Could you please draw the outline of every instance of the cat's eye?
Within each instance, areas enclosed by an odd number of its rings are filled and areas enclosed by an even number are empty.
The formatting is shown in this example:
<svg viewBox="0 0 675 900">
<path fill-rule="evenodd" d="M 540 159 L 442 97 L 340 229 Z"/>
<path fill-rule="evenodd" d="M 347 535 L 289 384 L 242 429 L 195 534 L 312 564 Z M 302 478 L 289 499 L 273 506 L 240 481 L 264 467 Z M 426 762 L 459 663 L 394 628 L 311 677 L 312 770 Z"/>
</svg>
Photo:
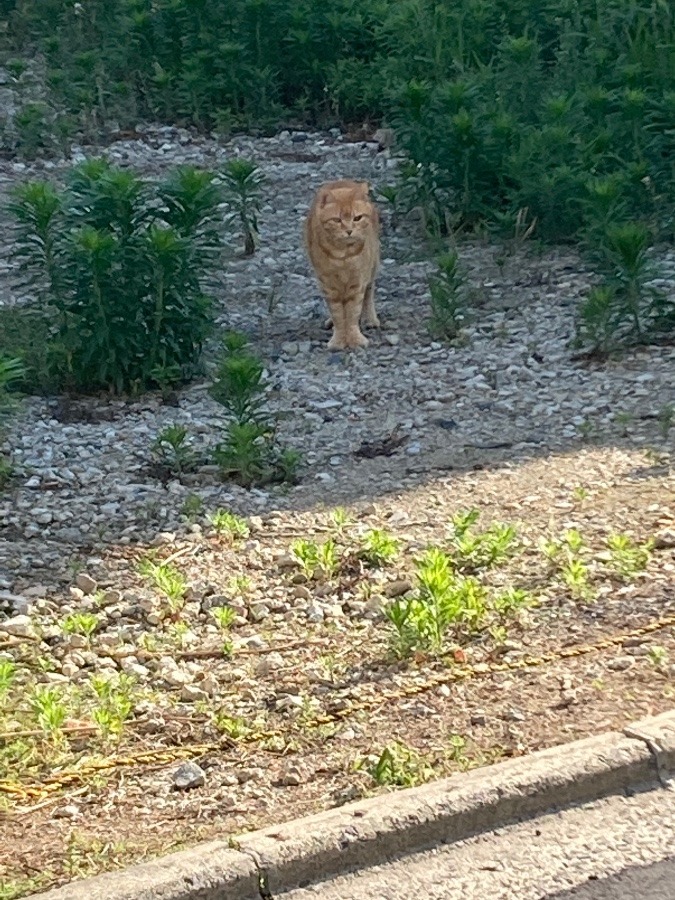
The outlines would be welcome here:
<svg viewBox="0 0 675 900">
<path fill-rule="evenodd" d="M 359 220 L 363 219 L 363 215 L 359 214 L 354 216 L 353 219 L 354 222 L 361 221 Z"/>
</svg>

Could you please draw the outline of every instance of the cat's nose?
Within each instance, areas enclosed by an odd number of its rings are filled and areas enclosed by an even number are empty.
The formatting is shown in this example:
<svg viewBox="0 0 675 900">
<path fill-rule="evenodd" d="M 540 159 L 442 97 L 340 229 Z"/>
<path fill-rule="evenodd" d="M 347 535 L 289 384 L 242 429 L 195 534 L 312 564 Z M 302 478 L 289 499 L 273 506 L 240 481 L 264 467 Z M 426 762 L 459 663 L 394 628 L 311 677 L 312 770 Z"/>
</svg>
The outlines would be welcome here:
<svg viewBox="0 0 675 900">
<path fill-rule="evenodd" d="M 353 229 L 347 229 L 346 231 L 348 236 L 351 236 L 352 232 Z"/>
</svg>

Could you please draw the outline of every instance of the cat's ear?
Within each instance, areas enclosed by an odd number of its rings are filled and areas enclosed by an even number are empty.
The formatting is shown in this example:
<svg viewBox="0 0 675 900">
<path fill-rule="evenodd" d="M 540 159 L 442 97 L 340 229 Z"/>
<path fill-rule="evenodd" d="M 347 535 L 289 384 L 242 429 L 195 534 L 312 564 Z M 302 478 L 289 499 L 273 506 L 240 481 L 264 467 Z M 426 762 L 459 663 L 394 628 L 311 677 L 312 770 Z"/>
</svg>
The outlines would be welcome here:
<svg viewBox="0 0 675 900">
<path fill-rule="evenodd" d="M 319 194 L 319 200 L 318 204 L 321 209 L 326 206 L 328 202 L 330 197 L 330 192 L 326 189 L 322 189 Z"/>
<path fill-rule="evenodd" d="M 370 186 L 368 182 L 358 182 L 358 196 L 365 198 L 363 199 L 368 199 L 369 197 Z"/>
</svg>

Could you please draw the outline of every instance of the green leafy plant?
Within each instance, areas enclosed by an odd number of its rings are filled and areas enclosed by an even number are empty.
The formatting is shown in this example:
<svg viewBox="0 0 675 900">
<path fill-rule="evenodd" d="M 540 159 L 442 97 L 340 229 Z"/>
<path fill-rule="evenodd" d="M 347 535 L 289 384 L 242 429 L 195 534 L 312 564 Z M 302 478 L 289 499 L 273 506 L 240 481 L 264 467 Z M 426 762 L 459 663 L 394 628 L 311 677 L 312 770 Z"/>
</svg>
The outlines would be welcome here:
<svg viewBox="0 0 675 900">
<path fill-rule="evenodd" d="M 215 607 L 211 609 L 211 614 L 219 626 L 223 631 L 227 631 L 232 625 L 236 617 L 235 611 L 229 607 Z"/>
<path fill-rule="evenodd" d="M 415 750 L 400 742 L 395 742 L 386 746 L 378 756 L 373 756 L 360 765 L 366 768 L 376 783 L 381 786 L 410 787 L 424 783 L 432 778 L 434 774 L 432 766 Z"/>
<path fill-rule="evenodd" d="M 125 723 L 130 717 L 134 707 L 134 690 L 135 682 L 133 678 L 123 673 L 110 676 L 94 675 L 90 678 L 90 685 L 97 699 L 97 705 L 92 712 L 92 718 L 94 722 L 105 736 L 121 735 L 124 728 Z"/>
<path fill-rule="evenodd" d="M 99 625 L 100 619 L 98 615 L 94 613 L 81 611 L 83 612 L 74 612 L 70 614 L 62 620 L 61 625 L 62 630 L 66 633 L 81 635 L 89 639 L 92 637 Z"/>
<path fill-rule="evenodd" d="M 452 341 L 460 335 L 461 329 L 466 320 L 466 298 L 464 292 L 464 286 L 465 280 L 459 269 L 459 258 L 457 253 L 452 251 L 437 258 L 438 272 L 428 280 L 430 295 L 431 316 L 429 325 L 431 333 L 434 337 Z"/>
<path fill-rule="evenodd" d="M 598 238 L 594 256 L 596 263 L 605 277 L 603 283 L 593 288 L 579 307 L 579 340 L 589 342 L 593 350 L 606 353 L 626 342 L 643 342 L 649 332 L 656 333 L 672 325 L 675 315 L 675 304 L 658 289 L 649 284 L 655 273 L 649 254 L 652 239 L 649 228 L 641 222 L 610 223 Z"/>
<path fill-rule="evenodd" d="M 330 512 L 330 523 L 337 537 L 342 537 L 351 523 L 351 517 L 345 508 L 341 507 L 338 507 Z"/>
<path fill-rule="evenodd" d="M 202 345 L 211 327 L 210 303 L 201 286 L 220 256 L 216 216 L 220 198 L 211 173 L 181 167 L 155 187 L 125 170 L 117 169 L 100 159 L 91 159 L 71 169 L 66 188 L 59 191 L 47 182 L 28 182 L 15 191 L 11 209 L 16 222 L 14 254 L 29 280 L 39 288 L 45 315 L 51 324 L 47 359 L 54 386 L 89 391 L 137 392 L 149 388 L 158 372 L 180 372 L 183 379 L 197 371 Z"/>
<path fill-rule="evenodd" d="M 193 521 L 199 517 L 203 512 L 204 508 L 204 500 L 198 494 L 189 494 L 183 502 L 181 509 L 181 514 L 191 521 Z"/>
<path fill-rule="evenodd" d="M 517 545 L 517 531 L 512 525 L 495 523 L 483 532 L 476 532 L 472 529 L 480 515 L 477 509 L 461 511 L 452 517 L 452 536 L 453 558 L 459 569 L 473 571 L 499 564 L 514 553 Z"/>
<path fill-rule="evenodd" d="M 152 446 L 153 455 L 160 465 L 172 474 L 179 475 L 187 472 L 194 471 L 199 461 L 199 456 L 189 446 L 188 429 L 184 426 L 175 424 L 166 427 L 158 434 Z"/>
<path fill-rule="evenodd" d="M 622 580 L 630 580 L 646 568 L 650 559 L 652 544 L 651 540 L 641 545 L 636 543 L 627 535 L 618 533 L 608 536 L 607 545 L 609 553 L 609 564 Z"/>
<path fill-rule="evenodd" d="M 397 638 L 397 652 L 404 656 L 413 648 L 429 649 L 437 653 L 442 649 L 446 633 L 452 628 L 465 631 L 471 631 L 481 626 L 487 611 L 487 601 L 486 590 L 475 578 L 462 576 L 455 572 L 451 558 L 437 548 L 430 548 L 416 564 L 417 587 L 412 595 L 397 598 L 385 607 L 384 613 L 394 627 Z"/>
<path fill-rule="evenodd" d="M 212 397 L 223 406 L 238 423 L 247 423 L 260 420 L 264 389 L 264 368 L 260 360 L 248 350 L 246 338 L 238 334 L 230 332 L 223 337 L 222 350 L 210 391 Z"/>
<path fill-rule="evenodd" d="M 592 600 L 593 594 L 589 582 L 589 573 L 588 566 L 583 560 L 576 558 L 570 558 L 562 564 L 560 571 L 563 581 L 569 589 L 572 596 L 576 599 L 587 600 Z"/>
<path fill-rule="evenodd" d="M 647 657 L 650 663 L 654 668 L 661 669 L 667 665 L 669 656 L 668 651 L 662 646 L 655 645 L 649 648 L 648 655 Z"/>
<path fill-rule="evenodd" d="M 675 405 L 667 404 L 660 410 L 658 420 L 661 433 L 664 439 L 667 439 L 671 429 L 675 424 Z"/>
<path fill-rule="evenodd" d="M 64 696 L 57 687 L 38 684 L 33 687 L 32 695 L 28 698 L 38 726 L 44 730 L 45 734 L 55 740 L 60 738 L 62 728 L 68 716 L 68 712 Z"/>
<path fill-rule="evenodd" d="M 4 704 L 12 685 L 15 681 L 17 673 L 17 669 L 16 665 L 12 660 L 6 659 L 0 659 L 0 704 Z"/>
<path fill-rule="evenodd" d="M 211 391 L 213 398 L 222 404 L 233 420 L 227 425 L 224 439 L 215 447 L 214 458 L 225 478 L 231 479 L 246 487 L 271 483 L 295 483 L 301 458 L 296 451 L 281 448 L 277 442 L 273 426 L 263 416 L 263 395 L 265 388 L 262 363 L 248 350 L 246 338 L 236 333 L 227 333 L 223 340 L 223 347 Z"/>
<path fill-rule="evenodd" d="M 258 237 L 258 219 L 261 203 L 261 189 L 264 177 L 258 166 L 251 161 L 239 157 L 228 161 L 225 165 L 223 172 L 223 178 L 230 202 L 234 209 L 232 215 L 238 219 L 243 233 L 244 241 L 244 250 L 246 257 L 254 254 Z"/>
<path fill-rule="evenodd" d="M 398 554 L 400 542 L 383 529 L 370 529 L 362 536 L 359 554 L 360 558 L 370 565 L 376 567 L 382 567 L 391 564 Z"/>
<path fill-rule="evenodd" d="M 505 618 L 511 616 L 518 611 L 535 605 L 535 599 L 527 591 L 511 587 L 500 593 L 495 594 L 491 599 L 491 606 L 501 617 Z"/>
<path fill-rule="evenodd" d="M 591 582 L 591 575 L 588 563 L 583 557 L 587 549 L 583 536 L 577 529 L 572 528 L 565 531 L 560 538 L 541 541 L 541 550 L 549 561 L 553 570 L 557 574 L 568 589 L 573 598 L 585 601 L 591 601 L 595 595 Z"/>
<path fill-rule="evenodd" d="M 139 565 L 140 574 L 152 581 L 159 592 L 163 594 L 168 602 L 171 613 L 175 615 L 183 608 L 188 585 L 181 572 L 169 563 L 158 562 L 146 557 Z"/>
<path fill-rule="evenodd" d="M 225 510 L 219 509 L 207 516 L 208 520 L 218 535 L 227 537 L 232 540 L 237 538 L 244 539 L 249 536 L 249 528 L 245 520 L 238 516 Z"/>
<path fill-rule="evenodd" d="M 294 542 L 290 551 L 308 580 L 321 579 L 330 580 L 336 575 L 339 569 L 339 558 L 336 544 L 332 539 L 328 540 L 320 544 L 310 540 L 298 540 Z"/>
</svg>

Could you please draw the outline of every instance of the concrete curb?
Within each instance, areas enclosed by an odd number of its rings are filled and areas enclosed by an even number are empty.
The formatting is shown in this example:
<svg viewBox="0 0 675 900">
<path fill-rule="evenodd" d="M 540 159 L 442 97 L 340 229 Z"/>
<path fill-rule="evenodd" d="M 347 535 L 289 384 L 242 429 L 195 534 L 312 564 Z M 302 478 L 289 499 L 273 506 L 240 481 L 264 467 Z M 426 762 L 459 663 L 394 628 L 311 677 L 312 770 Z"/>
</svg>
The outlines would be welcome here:
<svg viewBox="0 0 675 900">
<path fill-rule="evenodd" d="M 415 788 L 378 797 L 245 835 L 230 843 L 215 841 L 119 872 L 108 873 L 34 896 L 34 900 L 261 900 L 260 874 L 264 872 L 271 895 L 335 876 L 346 871 L 380 864 L 394 857 L 459 840 L 558 808 L 661 783 L 675 768 L 675 711 L 632 724 L 623 733 L 611 732 L 517 758 Z"/>
</svg>

